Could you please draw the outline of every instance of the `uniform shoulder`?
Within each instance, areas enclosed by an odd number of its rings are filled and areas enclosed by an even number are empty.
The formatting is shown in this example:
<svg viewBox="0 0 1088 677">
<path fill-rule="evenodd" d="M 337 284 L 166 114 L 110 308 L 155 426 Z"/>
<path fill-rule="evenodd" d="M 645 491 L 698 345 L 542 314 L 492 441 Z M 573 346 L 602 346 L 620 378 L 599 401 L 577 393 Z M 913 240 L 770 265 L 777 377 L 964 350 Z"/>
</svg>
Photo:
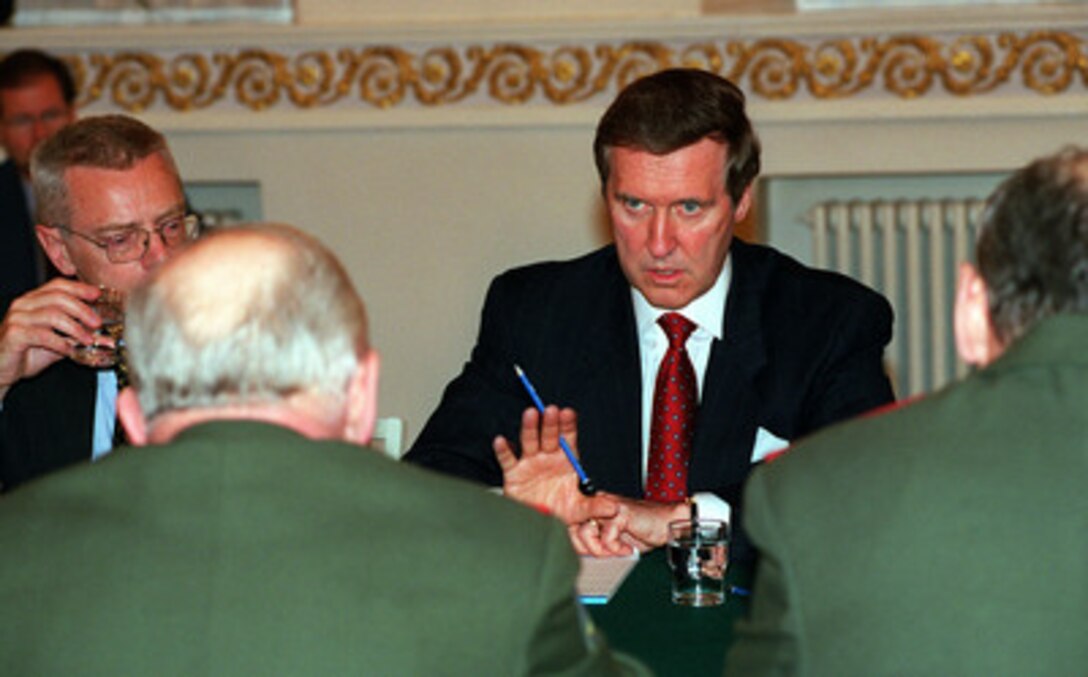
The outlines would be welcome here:
<svg viewBox="0 0 1088 677">
<path fill-rule="evenodd" d="M 514 541 L 534 550 L 542 543 L 550 530 L 558 527 L 558 522 L 549 516 L 504 497 L 491 489 L 475 482 L 437 473 L 412 464 L 397 462 L 384 458 L 374 458 L 365 472 L 371 476 L 373 484 L 380 485 L 390 505 L 399 505 L 404 512 L 418 513 L 423 519 L 464 534 L 476 534 L 488 542 L 487 533 L 502 534 L 507 543 Z"/>
<path fill-rule="evenodd" d="M 835 476 L 850 475 L 853 468 L 873 462 L 882 463 L 881 458 L 890 454 L 902 456 L 906 448 L 919 446 L 912 438 L 926 436 L 926 424 L 941 407 L 942 393 L 912 397 L 875 408 L 854 418 L 831 425 L 799 440 L 795 444 L 767 459 L 766 464 L 769 474 L 786 478 L 820 475 Z"/>
</svg>

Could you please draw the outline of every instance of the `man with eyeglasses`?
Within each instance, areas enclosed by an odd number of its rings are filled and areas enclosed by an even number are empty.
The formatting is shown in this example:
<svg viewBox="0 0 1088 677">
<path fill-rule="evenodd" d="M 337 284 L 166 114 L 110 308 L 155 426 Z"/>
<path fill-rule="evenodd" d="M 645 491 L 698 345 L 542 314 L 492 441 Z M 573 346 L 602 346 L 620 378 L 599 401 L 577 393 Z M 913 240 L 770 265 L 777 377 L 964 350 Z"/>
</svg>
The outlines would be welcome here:
<svg viewBox="0 0 1088 677">
<path fill-rule="evenodd" d="M 38 144 L 74 120 L 76 88 L 72 75 L 63 61 L 39 50 L 21 49 L 10 53 L 0 60 L 0 143 L 8 158 L 0 166 L 0 316 L 4 313 L 14 298 L 36 287 L 54 275 L 34 236 L 34 207 L 29 175 L 30 154 Z"/>
<path fill-rule="evenodd" d="M 71 124 L 41 144 L 32 154 L 31 175 L 37 206 L 36 234 L 48 258 L 63 275 L 15 299 L 0 325 L 0 488 L 3 492 L 49 471 L 107 454 L 115 445 L 117 377 L 112 370 L 86 367 L 71 360 L 78 346 L 110 344 L 113 340 L 94 333 L 103 323 L 91 305 L 107 289 L 124 295 L 143 282 L 147 274 L 198 234 L 197 218 L 188 214 L 181 181 L 164 136 L 131 117 L 111 115 L 88 118 Z"/>
</svg>

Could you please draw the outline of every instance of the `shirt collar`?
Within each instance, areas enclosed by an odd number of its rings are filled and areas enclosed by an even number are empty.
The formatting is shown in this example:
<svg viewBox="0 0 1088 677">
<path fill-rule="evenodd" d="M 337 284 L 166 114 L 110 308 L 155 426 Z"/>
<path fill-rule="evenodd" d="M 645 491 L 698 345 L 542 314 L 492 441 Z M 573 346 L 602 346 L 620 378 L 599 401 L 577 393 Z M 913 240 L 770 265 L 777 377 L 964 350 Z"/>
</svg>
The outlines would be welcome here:
<svg viewBox="0 0 1088 677">
<path fill-rule="evenodd" d="M 715 339 L 721 339 L 724 333 L 723 320 L 726 300 L 731 280 L 731 253 L 729 253 L 715 282 L 707 291 L 686 306 L 675 311 L 695 323 L 699 329 L 708 333 Z M 669 311 L 652 306 L 638 289 L 631 287 L 631 292 L 637 329 L 640 336 L 644 335 L 654 327 L 659 317 Z"/>
</svg>

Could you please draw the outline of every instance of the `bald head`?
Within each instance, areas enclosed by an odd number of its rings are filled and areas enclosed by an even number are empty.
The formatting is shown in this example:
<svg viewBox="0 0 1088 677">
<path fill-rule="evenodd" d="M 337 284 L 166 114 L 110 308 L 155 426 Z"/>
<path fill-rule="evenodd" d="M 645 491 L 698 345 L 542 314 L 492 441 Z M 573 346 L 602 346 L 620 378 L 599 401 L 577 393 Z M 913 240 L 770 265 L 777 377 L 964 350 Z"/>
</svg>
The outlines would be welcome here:
<svg viewBox="0 0 1088 677">
<path fill-rule="evenodd" d="M 168 412 L 281 406 L 305 398 L 322 398 L 328 411 L 343 403 L 351 378 L 368 352 L 366 320 L 362 303 L 335 257 L 313 238 L 288 226 L 264 224 L 235 227 L 212 233 L 162 266 L 145 286 L 133 293 L 127 304 L 125 333 L 132 379 L 143 413 L 150 419 Z"/>
</svg>

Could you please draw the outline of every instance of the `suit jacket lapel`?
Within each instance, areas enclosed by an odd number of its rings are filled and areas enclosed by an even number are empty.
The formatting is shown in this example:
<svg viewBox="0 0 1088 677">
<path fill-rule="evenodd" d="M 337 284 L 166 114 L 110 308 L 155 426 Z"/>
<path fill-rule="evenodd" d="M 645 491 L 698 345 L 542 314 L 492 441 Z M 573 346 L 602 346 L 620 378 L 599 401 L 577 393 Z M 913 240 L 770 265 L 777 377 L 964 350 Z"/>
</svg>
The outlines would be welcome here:
<svg viewBox="0 0 1088 677">
<path fill-rule="evenodd" d="M 7 305 L 17 296 L 37 285 L 37 248 L 32 230 L 29 226 L 31 219 L 24 194 L 21 180 L 13 162 L 9 160 L 0 165 L 0 204 L 4 208 L 0 218 L 0 226 L 3 245 L 0 249 L 0 262 L 3 266 L 4 276 L 0 284 L 0 296 L 4 304 L 0 310 L 6 312 Z"/>
<path fill-rule="evenodd" d="M 760 301 L 766 281 L 766 272 L 753 262 L 744 243 L 734 239 L 731 250 L 733 271 L 724 314 L 723 340 L 714 342 L 704 379 L 704 387 L 696 429 L 689 478 L 689 488 L 692 492 L 721 489 L 711 484 L 708 478 L 736 477 L 739 483 L 747 475 L 751 451 L 759 421 L 759 403 L 755 394 L 754 382 L 767 360 Z"/>
<path fill-rule="evenodd" d="M 6 480 L 13 485 L 68 465 L 91 459 L 97 382 L 96 371 L 67 360 L 62 360 L 35 377 L 19 383 L 13 388 L 5 402 L 6 429 L 3 442 L 10 467 Z"/>
<path fill-rule="evenodd" d="M 636 331 L 629 285 L 613 255 L 606 277 L 602 282 L 599 304 L 593 304 L 597 311 L 594 317 L 585 318 L 586 340 L 581 343 L 580 368 L 585 387 L 585 396 L 594 402 L 585 410 L 594 412 L 600 419 L 594 421 L 592 437 L 582 436 L 579 440 L 587 471 L 599 486 L 613 492 L 637 495 L 641 492 L 641 372 Z"/>
<path fill-rule="evenodd" d="M 57 390 L 58 403 L 63 402 L 63 410 L 67 419 L 71 421 L 71 448 L 77 450 L 79 455 L 67 460 L 87 460 L 91 458 L 94 438 L 95 410 L 97 403 L 97 370 L 82 366 L 70 360 L 63 361 L 64 368 L 69 374 L 64 378 L 72 387 Z"/>
</svg>

